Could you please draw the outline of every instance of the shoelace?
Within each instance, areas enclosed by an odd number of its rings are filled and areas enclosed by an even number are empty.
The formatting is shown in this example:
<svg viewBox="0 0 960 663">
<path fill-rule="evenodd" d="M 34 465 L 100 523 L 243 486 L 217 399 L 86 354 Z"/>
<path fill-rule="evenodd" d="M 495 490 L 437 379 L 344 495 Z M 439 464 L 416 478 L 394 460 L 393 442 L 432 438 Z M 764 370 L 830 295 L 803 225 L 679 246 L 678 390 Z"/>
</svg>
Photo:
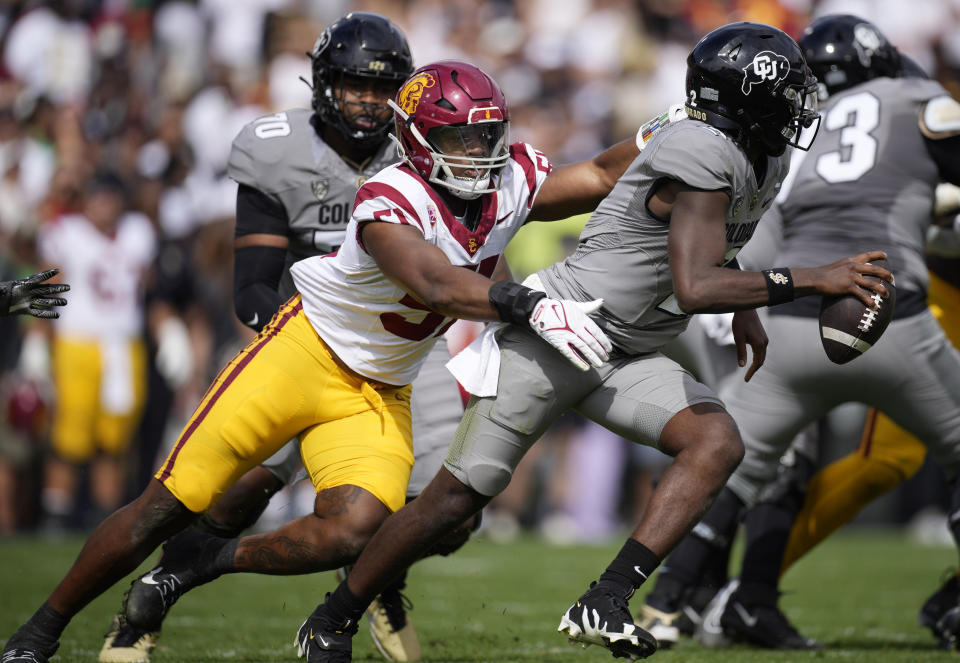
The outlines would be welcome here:
<svg viewBox="0 0 960 663">
<path fill-rule="evenodd" d="M 112 646 L 115 648 L 133 647 L 139 640 L 150 633 L 148 631 L 137 629 L 124 622 L 118 630 Z"/>
<path fill-rule="evenodd" d="M 387 617 L 389 623 L 394 632 L 398 632 L 406 626 L 407 620 L 406 612 L 413 609 L 413 604 L 407 596 L 398 590 L 381 594 L 380 599 Z"/>
<path fill-rule="evenodd" d="M 631 622 L 627 599 L 621 595 L 610 593 L 609 595 L 612 601 L 613 606 L 617 612 L 622 612 L 626 613 L 625 622 Z"/>
</svg>

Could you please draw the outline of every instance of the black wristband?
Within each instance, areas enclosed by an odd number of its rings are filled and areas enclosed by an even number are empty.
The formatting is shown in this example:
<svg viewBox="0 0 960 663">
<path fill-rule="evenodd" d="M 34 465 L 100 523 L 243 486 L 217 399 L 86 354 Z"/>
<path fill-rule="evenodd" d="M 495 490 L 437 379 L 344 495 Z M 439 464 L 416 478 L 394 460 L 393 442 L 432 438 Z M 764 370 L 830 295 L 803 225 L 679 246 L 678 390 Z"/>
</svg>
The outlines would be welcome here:
<svg viewBox="0 0 960 663">
<path fill-rule="evenodd" d="M 793 301 L 795 297 L 794 290 L 794 285 L 790 269 L 784 267 L 763 270 L 769 299 L 768 305 L 771 306 Z"/>
<path fill-rule="evenodd" d="M 491 287 L 488 294 L 489 301 L 496 309 L 502 321 L 517 324 L 526 324 L 537 303 L 547 295 L 543 292 L 531 289 L 512 281 L 502 280 L 494 283 Z"/>
</svg>

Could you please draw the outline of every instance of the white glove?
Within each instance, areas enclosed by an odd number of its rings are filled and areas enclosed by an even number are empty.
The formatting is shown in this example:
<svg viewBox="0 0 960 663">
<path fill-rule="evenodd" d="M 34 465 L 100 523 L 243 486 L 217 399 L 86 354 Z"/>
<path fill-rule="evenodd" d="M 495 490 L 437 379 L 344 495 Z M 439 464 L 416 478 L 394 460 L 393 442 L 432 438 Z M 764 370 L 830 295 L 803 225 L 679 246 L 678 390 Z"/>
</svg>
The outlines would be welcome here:
<svg viewBox="0 0 960 663">
<path fill-rule="evenodd" d="M 188 330 L 182 321 L 175 317 L 168 317 L 160 325 L 157 335 L 157 349 L 155 358 L 157 369 L 170 387 L 175 390 L 187 382 L 193 372 L 194 356 Z"/>
<path fill-rule="evenodd" d="M 51 355 L 49 343 L 46 336 L 42 333 L 36 332 L 28 332 L 23 338 L 18 365 L 18 371 L 23 378 L 36 384 L 44 385 L 49 383 L 51 379 Z"/>
<path fill-rule="evenodd" d="M 960 212 L 960 187 L 949 183 L 944 182 L 937 185 L 935 192 L 935 197 L 934 216 L 944 216 Z"/>
<path fill-rule="evenodd" d="M 591 364 L 598 368 L 609 359 L 609 353 L 612 349 L 612 344 L 605 334 L 588 316 L 600 308 L 604 300 L 599 299 L 588 302 L 580 302 L 543 298 L 538 302 L 529 319 L 529 323 L 535 332 L 558 350 L 569 360 L 582 371 L 587 371 Z"/>
</svg>

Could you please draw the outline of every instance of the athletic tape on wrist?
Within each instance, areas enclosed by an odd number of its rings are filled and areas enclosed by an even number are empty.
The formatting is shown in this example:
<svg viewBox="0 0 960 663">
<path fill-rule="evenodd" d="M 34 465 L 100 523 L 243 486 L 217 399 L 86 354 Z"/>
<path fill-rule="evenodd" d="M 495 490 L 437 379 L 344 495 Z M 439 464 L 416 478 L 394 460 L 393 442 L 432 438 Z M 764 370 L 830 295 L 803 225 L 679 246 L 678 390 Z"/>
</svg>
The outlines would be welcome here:
<svg viewBox="0 0 960 663">
<path fill-rule="evenodd" d="M 491 286 L 488 296 L 490 302 L 496 309 L 502 321 L 517 324 L 527 324 L 530 317 L 537 303 L 547 295 L 543 292 L 531 289 L 512 281 L 501 280 L 496 282 Z"/>
</svg>

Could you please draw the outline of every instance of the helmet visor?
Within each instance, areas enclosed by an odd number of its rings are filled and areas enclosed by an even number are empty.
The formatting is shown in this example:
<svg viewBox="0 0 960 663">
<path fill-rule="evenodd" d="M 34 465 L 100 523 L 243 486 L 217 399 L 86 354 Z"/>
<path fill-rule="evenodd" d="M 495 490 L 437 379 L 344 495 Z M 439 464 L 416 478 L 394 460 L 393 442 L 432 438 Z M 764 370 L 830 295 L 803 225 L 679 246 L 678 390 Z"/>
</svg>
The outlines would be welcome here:
<svg viewBox="0 0 960 663">
<path fill-rule="evenodd" d="M 451 163 L 457 160 L 474 161 L 496 158 L 503 152 L 507 130 L 507 122 L 498 121 L 461 125 L 448 125 L 432 128 L 427 135 L 427 140 L 436 151 L 444 155 Z"/>
<path fill-rule="evenodd" d="M 818 131 L 821 117 L 819 111 L 818 85 L 815 77 L 809 76 L 804 86 L 794 85 L 786 87 L 783 91 L 782 95 L 791 113 L 791 120 L 783 127 L 782 134 L 788 145 L 805 151 L 809 149 Z"/>
<path fill-rule="evenodd" d="M 426 139 L 430 146 L 437 167 L 444 173 L 443 184 L 463 197 L 470 197 L 494 191 L 498 188 L 497 176 L 509 159 L 508 144 L 509 122 L 498 120 L 468 124 L 438 126 L 429 130 Z"/>
</svg>

